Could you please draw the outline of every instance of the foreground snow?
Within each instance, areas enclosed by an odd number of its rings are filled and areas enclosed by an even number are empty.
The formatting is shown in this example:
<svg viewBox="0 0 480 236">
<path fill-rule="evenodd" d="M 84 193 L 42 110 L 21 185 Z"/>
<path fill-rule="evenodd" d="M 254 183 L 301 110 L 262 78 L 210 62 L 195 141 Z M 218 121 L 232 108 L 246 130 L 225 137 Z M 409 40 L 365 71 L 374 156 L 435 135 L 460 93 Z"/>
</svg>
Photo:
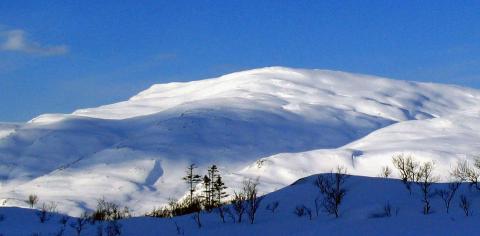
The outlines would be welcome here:
<svg viewBox="0 0 480 236">
<path fill-rule="evenodd" d="M 293 212 L 296 205 L 304 205 L 314 210 L 314 200 L 318 195 L 318 191 L 313 184 L 316 176 L 312 176 L 298 181 L 293 185 L 267 195 L 263 201 L 256 222 L 252 225 L 246 222 L 240 224 L 234 223 L 227 217 L 227 222 L 223 224 L 216 213 L 203 213 L 201 217 L 204 226 L 199 230 L 190 215 L 167 219 L 137 217 L 120 221 L 122 228 L 122 235 L 178 235 L 174 221 L 179 225 L 184 235 L 357 235 L 474 235 L 477 227 L 480 216 L 477 212 L 480 194 L 474 191 L 470 191 L 467 185 L 462 186 L 453 200 L 450 215 L 446 213 L 443 203 L 437 195 L 433 199 L 433 213 L 429 215 L 422 215 L 422 205 L 418 191 L 417 186 L 414 186 L 415 193 L 411 196 L 400 181 L 391 179 L 373 178 L 353 176 L 347 180 L 346 185 L 348 190 L 344 203 L 341 207 L 341 218 L 336 219 L 321 212 L 319 216 L 314 215 L 312 221 L 306 217 L 298 218 Z M 62 225 L 58 222 L 61 216 L 56 216 L 42 225 L 33 210 L 17 208 L 0 208 L 0 213 L 6 217 L 0 223 L 0 233 L 4 235 L 30 235 L 35 232 L 44 235 L 49 235 L 59 231 Z M 473 216 L 466 217 L 458 206 L 460 194 L 465 194 L 472 201 Z M 379 213 L 387 201 L 392 205 L 392 216 L 384 218 L 372 218 L 372 214 Z M 95 225 L 88 225 L 82 235 L 96 235 L 99 222 Z M 279 206 L 274 215 L 265 209 L 265 205 L 278 200 Z M 64 235 L 75 235 L 74 230 L 68 225 L 75 220 L 70 219 Z M 446 188 L 445 184 L 435 184 L 433 188 L 437 189 Z"/>
<path fill-rule="evenodd" d="M 432 159 L 436 162 L 439 173 L 446 180 L 445 170 L 458 159 L 472 159 L 479 151 L 479 133 L 480 91 L 456 86 L 398 81 L 371 76 L 321 70 L 308 70 L 273 67 L 234 73 L 217 78 L 184 83 L 174 83 L 155 85 L 124 102 L 100 107 L 79 110 L 71 114 L 48 114 L 40 116 L 25 124 L 7 128 L 0 126 L 0 199 L 10 206 L 25 206 L 24 201 L 29 194 L 35 193 L 43 200 L 58 202 L 61 211 L 77 216 L 85 209 L 92 209 L 100 197 L 124 203 L 142 214 L 153 206 L 164 204 L 170 197 L 179 198 L 185 194 L 186 186 L 180 182 L 185 168 L 192 162 L 200 166 L 199 172 L 203 173 L 208 165 L 218 164 L 229 187 L 234 188 L 246 177 L 262 177 L 261 191 L 266 193 L 283 187 L 297 179 L 313 174 L 327 172 L 339 164 L 347 166 L 352 174 L 367 176 L 377 176 L 382 166 L 391 164 L 391 155 L 400 153 L 413 154 L 419 159 Z"/>
</svg>

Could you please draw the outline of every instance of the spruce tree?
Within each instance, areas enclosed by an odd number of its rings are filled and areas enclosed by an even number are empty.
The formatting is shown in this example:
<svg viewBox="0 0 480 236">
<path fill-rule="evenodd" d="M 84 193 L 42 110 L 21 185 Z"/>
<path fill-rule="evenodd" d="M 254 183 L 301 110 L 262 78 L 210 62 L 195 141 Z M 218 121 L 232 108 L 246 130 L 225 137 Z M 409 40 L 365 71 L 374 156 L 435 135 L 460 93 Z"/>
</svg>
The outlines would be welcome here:
<svg viewBox="0 0 480 236">
<path fill-rule="evenodd" d="M 227 188 L 223 182 L 221 177 L 219 174 L 218 176 L 214 183 L 213 182 L 214 190 L 214 194 L 216 202 L 216 205 L 220 206 L 222 203 L 222 199 L 228 197 L 228 195 L 224 190 Z"/>
<path fill-rule="evenodd" d="M 189 185 L 190 197 L 190 203 L 193 202 L 193 194 L 195 190 L 195 185 L 200 182 L 201 182 L 201 176 L 197 174 L 194 173 L 194 169 L 198 168 L 194 165 L 196 164 L 191 164 L 187 169 L 186 173 L 188 174 L 182 179 Z"/>
<path fill-rule="evenodd" d="M 204 194 L 204 205 L 207 210 L 208 210 L 211 208 L 212 192 L 212 182 L 209 176 L 205 175 L 203 178 Z"/>
</svg>

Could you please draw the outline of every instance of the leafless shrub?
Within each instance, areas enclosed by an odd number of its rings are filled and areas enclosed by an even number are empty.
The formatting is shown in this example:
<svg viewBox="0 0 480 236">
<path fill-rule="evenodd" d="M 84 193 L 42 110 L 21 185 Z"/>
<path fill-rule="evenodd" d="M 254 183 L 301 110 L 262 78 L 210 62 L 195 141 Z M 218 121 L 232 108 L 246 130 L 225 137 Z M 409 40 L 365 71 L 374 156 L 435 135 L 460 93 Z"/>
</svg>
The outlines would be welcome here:
<svg viewBox="0 0 480 236">
<path fill-rule="evenodd" d="M 62 226 L 58 231 L 53 234 L 56 236 L 63 236 L 65 231 L 65 226 Z"/>
<path fill-rule="evenodd" d="M 127 207 L 121 208 L 118 204 L 111 202 L 106 201 L 104 198 L 97 200 L 97 206 L 91 217 L 93 221 L 112 221 L 121 219 L 128 218 L 131 216 L 130 209 Z"/>
<path fill-rule="evenodd" d="M 69 217 L 64 215 L 65 216 L 61 216 L 59 220 L 59 223 L 64 226 L 68 223 L 69 219 Z"/>
<path fill-rule="evenodd" d="M 307 207 L 304 205 L 300 205 L 296 206 L 296 207 L 293 213 L 299 217 L 309 216 L 308 217 L 311 221 L 312 219 L 312 213 L 311 209 Z"/>
<path fill-rule="evenodd" d="M 461 184 L 461 182 L 450 182 L 452 183 L 448 183 L 448 187 L 445 189 L 443 189 L 437 190 L 437 194 L 440 196 L 444 203 L 445 209 L 446 207 L 446 212 L 449 213 L 450 206 L 453 199 L 455 195 Z"/>
<path fill-rule="evenodd" d="M 279 205 L 279 202 L 277 201 L 275 201 L 270 203 L 266 206 L 266 210 L 273 212 L 271 213 L 274 214 Z"/>
<path fill-rule="evenodd" d="M 232 221 L 234 224 L 235 222 L 235 217 L 231 210 L 231 208 L 226 206 L 224 209 L 225 215 L 229 217 Z"/>
<path fill-rule="evenodd" d="M 402 154 L 395 156 L 392 159 L 393 164 L 398 171 L 399 171 L 400 177 L 405 186 L 411 195 L 412 191 L 411 184 L 417 180 L 417 175 L 416 175 L 418 172 L 419 166 L 418 162 L 414 161 L 413 157 L 411 156 L 406 156 Z"/>
<path fill-rule="evenodd" d="M 195 211 L 192 217 L 196 223 L 198 227 L 199 228 L 203 227 L 202 226 L 200 217 L 201 215 L 202 206 L 201 201 L 199 198 L 194 198 L 192 202 L 189 203 L 189 210 Z"/>
<path fill-rule="evenodd" d="M 423 210 L 423 214 L 429 214 L 431 211 L 431 198 L 433 195 L 431 188 L 434 183 L 438 181 L 438 177 L 434 176 L 433 173 L 434 166 L 435 166 L 433 162 L 427 162 L 422 164 L 419 168 L 418 172 L 416 174 L 417 181 L 416 183 L 420 188 L 422 194 Z"/>
<path fill-rule="evenodd" d="M 256 213 L 261 204 L 263 197 L 258 196 L 258 184 L 259 184 L 258 180 L 259 179 L 255 180 L 248 179 L 243 182 L 243 190 L 242 190 L 246 197 L 245 204 L 246 202 L 246 212 L 251 224 L 253 224 L 255 219 Z"/>
<path fill-rule="evenodd" d="M 296 206 L 295 211 L 294 209 L 294 214 L 298 216 L 299 217 L 303 217 L 305 214 L 305 209 L 303 205 L 299 205 L 301 206 Z"/>
<path fill-rule="evenodd" d="M 174 221 L 174 222 L 176 229 L 177 235 L 184 235 L 184 232 L 182 228 L 178 225 L 176 221 Z"/>
<path fill-rule="evenodd" d="M 52 215 L 52 214 L 56 212 L 57 205 L 55 202 L 51 202 L 49 203 L 43 203 L 39 211 L 38 213 L 37 211 L 37 216 L 38 216 L 41 223 L 43 223 L 49 220 Z"/>
<path fill-rule="evenodd" d="M 242 192 L 234 192 L 233 198 L 231 202 L 234 210 L 237 216 L 237 222 L 240 223 L 242 222 L 242 217 L 245 211 L 246 207 L 245 203 L 246 197 L 244 193 Z"/>
<path fill-rule="evenodd" d="M 29 203 L 30 208 L 34 208 L 34 206 L 38 203 L 39 199 L 37 195 L 33 194 L 31 194 L 27 197 L 29 198 L 25 201 L 28 205 Z"/>
<path fill-rule="evenodd" d="M 391 176 L 392 172 L 392 171 L 389 166 L 386 166 L 382 167 L 382 168 L 381 172 L 379 176 L 383 178 L 389 178 Z"/>
<path fill-rule="evenodd" d="M 174 199 L 170 199 L 168 205 L 163 207 L 157 208 L 153 208 L 152 212 L 147 212 L 144 216 L 163 218 L 169 218 L 177 216 L 185 215 L 197 212 L 200 208 L 201 210 L 201 203 L 199 198 L 197 197 L 193 197 L 191 201 L 190 198 L 185 199 L 181 201 L 178 201 Z"/>
<path fill-rule="evenodd" d="M 200 227 L 201 229 L 202 225 L 200 217 L 200 211 L 198 212 L 193 214 L 192 219 L 194 219 L 194 220 L 197 225 L 199 229 Z"/>
<path fill-rule="evenodd" d="M 460 197 L 460 201 L 459 206 L 463 211 L 465 215 L 466 216 L 468 217 L 471 213 L 470 207 L 471 209 L 471 203 L 469 199 L 464 195 L 461 195 Z"/>
<path fill-rule="evenodd" d="M 225 223 L 225 208 L 224 206 L 220 206 L 216 208 L 216 211 L 220 217 L 223 223 Z"/>
<path fill-rule="evenodd" d="M 85 227 L 88 222 L 90 217 L 88 213 L 86 212 L 84 212 L 80 217 L 76 218 L 76 220 L 69 225 L 74 229 L 77 234 L 77 236 L 80 236 L 81 233 Z"/>
<path fill-rule="evenodd" d="M 382 208 L 380 212 L 374 213 L 373 213 L 369 216 L 372 218 L 380 218 L 391 217 L 392 215 L 392 210 L 395 210 L 395 214 L 398 214 L 398 208 L 393 209 L 393 208 L 389 202 L 387 202 Z"/>
<path fill-rule="evenodd" d="M 348 178 L 346 170 L 344 167 L 337 167 L 336 173 L 332 173 L 324 175 L 319 175 L 316 180 L 315 184 L 319 189 L 323 197 L 322 201 L 322 205 L 325 211 L 329 214 L 333 215 L 338 219 L 339 215 L 340 206 L 347 191 L 344 186 L 346 179 Z"/>
<path fill-rule="evenodd" d="M 306 214 L 309 218 L 309 220 L 312 220 L 312 213 L 311 209 L 305 206 L 304 206 Z"/>
<path fill-rule="evenodd" d="M 97 227 L 97 229 L 96 236 L 103 236 L 104 227 L 103 224 L 99 224 Z"/>
<path fill-rule="evenodd" d="M 107 226 L 105 230 L 106 230 L 106 235 L 109 236 L 117 236 L 121 235 L 121 231 L 122 225 L 116 220 L 113 220 L 109 221 Z"/>
<path fill-rule="evenodd" d="M 314 201 L 315 211 L 317 218 L 319 215 L 319 213 L 322 206 L 322 201 L 320 196 L 318 197 L 316 197 Z"/>
<path fill-rule="evenodd" d="M 478 170 L 480 167 L 480 163 L 478 159 L 475 162 L 474 166 L 471 166 L 466 160 L 457 162 L 457 165 L 452 172 L 451 175 L 457 179 L 461 182 L 466 181 L 470 182 L 470 187 L 474 187 L 478 190 L 480 190 L 479 180 L 480 178 L 480 174 Z"/>
</svg>

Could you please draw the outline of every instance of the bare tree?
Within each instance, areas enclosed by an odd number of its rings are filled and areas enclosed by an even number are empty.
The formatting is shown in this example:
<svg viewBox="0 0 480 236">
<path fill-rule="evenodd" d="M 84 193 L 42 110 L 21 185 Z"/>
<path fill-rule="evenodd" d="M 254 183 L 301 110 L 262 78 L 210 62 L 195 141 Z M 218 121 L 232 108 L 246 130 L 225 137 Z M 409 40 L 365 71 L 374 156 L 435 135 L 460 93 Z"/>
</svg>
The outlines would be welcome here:
<svg viewBox="0 0 480 236">
<path fill-rule="evenodd" d="M 68 224 L 69 218 L 69 217 L 65 215 L 64 215 L 60 218 L 59 222 L 61 225 L 66 226 L 67 222 Z"/>
<path fill-rule="evenodd" d="M 224 209 L 224 211 L 225 215 L 226 215 L 231 219 L 234 224 L 235 222 L 235 217 L 231 210 L 227 205 Z"/>
<path fill-rule="evenodd" d="M 266 206 L 266 210 L 268 210 L 272 212 L 272 214 L 274 214 L 279 205 L 279 202 L 277 201 L 275 201 L 270 203 Z"/>
<path fill-rule="evenodd" d="M 461 182 L 455 181 L 456 182 L 452 182 L 448 183 L 448 185 L 446 189 L 442 189 L 437 191 L 437 193 L 442 199 L 446 208 L 446 212 L 449 213 L 449 209 L 452 201 L 455 195 L 461 184 Z"/>
<path fill-rule="evenodd" d="M 480 178 L 480 174 L 478 170 L 480 167 L 480 163 L 478 158 L 475 162 L 474 166 L 471 166 L 466 160 L 462 161 L 459 161 L 456 167 L 452 172 L 451 175 L 461 181 L 469 181 L 470 183 L 470 187 L 474 187 L 478 190 L 480 190 L 480 186 L 479 182 Z"/>
<path fill-rule="evenodd" d="M 382 168 L 381 172 L 379 176 L 383 178 L 389 178 L 391 176 L 392 172 L 391 168 L 389 166 L 386 166 L 382 167 Z"/>
<path fill-rule="evenodd" d="M 38 203 L 39 199 L 37 195 L 33 194 L 30 194 L 28 197 L 28 199 L 26 201 L 27 204 L 29 204 L 30 208 L 34 208 L 34 206 Z"/>
<path fill-rule="evenodd" d="M 182 228 L 178 225 L 176 221 L 174 221 L 175 227 L 176 227 L 177 235 L 184 235 L 184 232 Z"/>
<path fill-rule="evenodd" d="M 194 212 L 194 213 L 192 217 L 196 223 L 199 229 L 200 228 L 202 227 L 201 218 L 200 219 L 201 213 L 201 209 L 202 211 L 201 204 L 201 199 L 197 198 L 199 197 L 194 197 L 192 202 L 190 202 L 189 207 L 190 210 Z"/>
<path fill-rule="evenodd" d="M 438 178 L 435 176 L 433 176 L 434 163 L 432 162 L 427 162 L 422 165 L 421 165 L 416 175 L 417 177 L 417 181 L 416 183 L 420 188 L 422 195 L 423 209 L 423 213 L 428 215 L 431 211 L 431 203 L 430 205 L 431 197 L 433 196 L 431 188 L 434 183 L 438 181 Z"/>
<path fill-rule="evenodd" d="M 242 190 L 246 198 L 245 200 L 246 206 L 246 211 L 249 218 L 251 224 L 253 224 L 255 219 L 256 213 L 261 204 L 263 197 L 258 196 L 258 187 L 259 183 L 258 179 L 254 180 L 249 179 L 244 181 L 243 180 L 243 185 Z"/>
<path fill-rule="evenodd" d="M 415 162 L 412 156 L 406 156 L 403 154 L 399 154 L 401 155 L 394 156 L 392 159 L 393 164 L 398 171 L 399 171 L 400 177 L 405 186 L 409 192 L 412 195 L 412 191 L 411 184 L 416 181 L 419 166 L 418 162 Z"/>
<path fill-rule="evenodd" d="M 221 219 L 224 224 L 225 222 L 225 208 L 227 208 L 229 207 L 219 206 L 216 209 L 216 210 Z"/>
<path fill-rule="evenodd" d="M 242 222 L 242 217 L 244 213 L 246 208 L 245 203 L 246 197 L 244 193 L 242 192 L 235 192 L 234 190 L 234 195 L 232 200 L 231 202 L 234 210 L 237 216 L 237 222 L 240 223 Z"/>
<path fill-rule="evenodd" d="M 38 216 L 41 223 L 43 223 L 49 220 L 52 215 L 52 214 L 56 212 L 57 205 L 55 202 L 51 202 L 49 203 L 43 203 L 41 207 L 39 212 L 37 212 L 37 216 Z"/>
<path fill-rule="evenodd" d="M 117 236 L 121 235 L 121 229 L 122 225 L 116 220 L 111 220 L 113 221 L 109 221 L 107 226 L 105 230 L 106 230 L 106 232 L 107 236 Z"/>
<path fill-rule="evenodd" d="M 319 188 L 320 192 L 323 196 L 322 205 L 325 211 L 329 214 L 334 215 L 337 219 L 339 216 L 339 209 L 345 195 L 347 191 L 344 186 L 345 182 L 348 177 L 346 169 L 343 167 L 337 167 L 336 173 L 332 173 L 324 175 L 319 175 L 315 181 L 315 185 Z"/>
<path fill-rule="evenodd" d="M 97 206 L 95 211 L 93 212 L 91 217 L 94 222 L 98 220 L 101 221 L 110 221 L 122 219 L 131 217 L 130 209 L 127 207 L 122 208 L 120 205 L 116 204 L 117 203 L 107 201 L 103 198 L 98 200 L 97 201 Z"/>
<path fill-rule="evenodd" d="M 464 212 L 464 214 L 468 217 L 471 213 L 470 209 L 471 205 L 471 203 L 469 199 L 464 195 L 462 194 L 460 197 L 460 201 L 459 206 Z"/>
<path fill-rule="evenodd" d="M 77 235 L 78 236 L 80 236 L 82 232 L 89 220 L 89 214 L 86 212 L 84 212 L 80 217 L 76 218 L 75 222 L 73 222 L 69 225 L 76 231 Z"/>
</svg>

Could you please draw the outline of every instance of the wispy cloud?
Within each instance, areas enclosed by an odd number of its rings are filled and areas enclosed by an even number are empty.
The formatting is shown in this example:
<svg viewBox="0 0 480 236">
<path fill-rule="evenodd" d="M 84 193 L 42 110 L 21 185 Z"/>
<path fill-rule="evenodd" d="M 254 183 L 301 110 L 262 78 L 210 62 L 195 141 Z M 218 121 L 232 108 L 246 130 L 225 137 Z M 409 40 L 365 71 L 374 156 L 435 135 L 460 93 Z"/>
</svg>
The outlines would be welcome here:
<svg viewBox="0 0 480 236">
<path fill-rule="evenodd" d="M 54 45 L 56 46 L 42 45 L 29 39 L 27 33 L 23 30 L 18 29 L 5 31 L 0 32 L 0 51 L 8 51 L 19 52 L 38 55 L 47 56 L 61 55 L 68 53 L 68 47 L 65 45 Z"/>
</svg>

